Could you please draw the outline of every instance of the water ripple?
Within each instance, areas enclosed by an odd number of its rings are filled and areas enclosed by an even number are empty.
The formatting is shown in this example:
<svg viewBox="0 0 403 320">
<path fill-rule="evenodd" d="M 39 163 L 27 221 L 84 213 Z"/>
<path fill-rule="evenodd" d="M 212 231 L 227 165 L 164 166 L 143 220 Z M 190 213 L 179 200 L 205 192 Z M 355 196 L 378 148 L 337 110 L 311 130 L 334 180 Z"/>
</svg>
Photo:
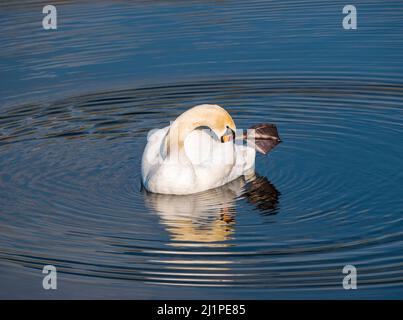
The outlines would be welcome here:
<svg viewBox="0 0 403 320">
<path fill-rule="evenodd" d="M 401 156 L 403 85 L 397 82 L 383 82 L 378 79 L 306 76 L 266 77 L 215 80 L 96 93 L 44 104 L 26 104 L 7 110 L 0 117 L 0 186 L 2 190 L 0 226 L 0 261 L 17 264 L 30 269 L 41 269 L 44 264 L 55 264 L 61 273 L 85 279 L 106 279 L 132 281 L 144 284 L 227 288 L 331 290 L 340 287 L 343 265 L 354 264 L 360 269 L 360 287 L 377 288 L 403 284 L 403 257 L 400 251 L 402 245 Z M 188 107 L 202 101 L 213 101 L 227 107 L 240 127 L 248 127 L 256 122 L 269 121 L 277 124 L 284 143 L 266 158 L 257 157 L 257 176 L 237 180 L 221 188 L 183 197 L 151 194 L 141 188 L 139 166 L 148 130 L 165 125 Z"/>
</svg>

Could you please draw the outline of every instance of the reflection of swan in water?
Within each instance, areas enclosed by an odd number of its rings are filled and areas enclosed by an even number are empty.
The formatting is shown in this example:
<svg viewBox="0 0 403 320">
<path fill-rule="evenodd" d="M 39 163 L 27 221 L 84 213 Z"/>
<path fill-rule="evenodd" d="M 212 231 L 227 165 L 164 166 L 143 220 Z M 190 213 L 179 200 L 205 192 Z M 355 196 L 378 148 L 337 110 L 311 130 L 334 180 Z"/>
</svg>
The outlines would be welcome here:
<svg viewBox="0 0 403 320">
<path fill-rule="evenodd" d="M 264 177 L 253 175 L 247 178 L 241 177 L 223 186 L 200 193 L 187 195 L 168 195 L 151 193 L 144 190 L 145 203 L 160 215 L 161 222 L 170 234 L 171 240 L 177 241 L 207 243 L 214 242 L 221 242 L 230 239 L 234 229 L 236 208 L 235 200 L 244 198 L 250 203 L 256 206 L 259 210 L 270 213 L 276 213 L 276 209 L 278 201 L 279 193 L 271 183 Z"/>
</svg>

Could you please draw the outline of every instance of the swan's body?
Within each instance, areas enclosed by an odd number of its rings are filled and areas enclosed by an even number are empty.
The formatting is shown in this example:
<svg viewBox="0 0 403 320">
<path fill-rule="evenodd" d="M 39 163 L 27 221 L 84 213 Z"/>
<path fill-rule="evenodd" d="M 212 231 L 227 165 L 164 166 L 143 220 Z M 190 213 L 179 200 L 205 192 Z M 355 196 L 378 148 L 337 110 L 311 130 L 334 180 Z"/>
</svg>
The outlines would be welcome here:
<svg viewBox="0 0 403 320">
<path fill-rule="evenodd" d="M 142 181 L 145 188 L 150 192 L 165 194 L 188 194 L 195 193 L 221 186 L 237 178 L 254 172 L 255 156 L 256 151 L 253 146 L 235 142 L 235 139 L 224 143 L 219 139 L 226 136 L 228 130 L 235 132 L 236 128 L 231 116 L 222 108 L 216 105 L 199 105 L 188 110 L 181 115 L 169 126 L 155 131 L 149 135 L 147 144 L 143 154 L 142 163 Z M 211 129 L 206 131 L 205 126 Z"/>
</svg>

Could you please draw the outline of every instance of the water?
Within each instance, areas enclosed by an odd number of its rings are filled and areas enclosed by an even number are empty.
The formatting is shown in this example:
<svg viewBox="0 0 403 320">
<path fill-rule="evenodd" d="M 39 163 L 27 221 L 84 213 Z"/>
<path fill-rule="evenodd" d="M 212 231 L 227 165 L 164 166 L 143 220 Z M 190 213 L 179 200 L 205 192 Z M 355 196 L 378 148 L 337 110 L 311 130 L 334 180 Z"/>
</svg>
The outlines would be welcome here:
<svg viewBox="0 0 403 320">
<path fill-rule="evenodd" d="M 160 3 L 138 2 L 58 2 L 59 30 L 50 32 L 41 31 L 42 3 L 32 1 L 25 5 L 8 1 L 0 5 L 1 50 L 0 181 L 0 297 L 47 298 L 285 298 L 403 298 L 403 291 L 402 138 L 403 72 L 402 4 L 398 2 L 358 2 L 358 31 L 344 31 L 341 26 L 343 2 L 304 2 L 170 1 Z M 241 129 L 259 122 L 276 122 L 283 142 L 270 155 L 257 157 L 256 176 L 248 180 L 240 179 L 221 188 L 185 197 L 149 194 L 140 185 L 140 161 L 148 130 L 164 126 L 186 109 L 200 103 L 216 103 L 225 106 Z M 47 264 L 56 265 L 58 272 L 58 291 L 42 290 L 42 267 Z M 358 274 L 358 290 L 344 290 L 342 268 L 348 264 L 356 265 Z"/>
</svg>

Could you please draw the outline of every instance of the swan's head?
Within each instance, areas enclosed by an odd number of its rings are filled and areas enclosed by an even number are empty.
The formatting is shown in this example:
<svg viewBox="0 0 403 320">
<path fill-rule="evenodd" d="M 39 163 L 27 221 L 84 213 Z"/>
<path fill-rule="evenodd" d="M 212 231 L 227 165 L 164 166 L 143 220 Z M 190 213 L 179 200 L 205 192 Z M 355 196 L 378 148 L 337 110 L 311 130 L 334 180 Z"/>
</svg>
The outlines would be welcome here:
<svg viewBox="0 0 403 320">
<path fill-rule="evenodd" d="M 214 132 L 219 140 L 224 143 L 229 141 L 235 136 L 236 126 L 230 114 L 223 108 L 217 105 L 204 104 L 202 105 L 198 105 L 182 113 L 171 125 L 169 132 L 167 141 L 168 153 L 169 153 L 173 150 L 183 150 L 184 142 L 187 135 L 195 129 L 201 127 L 208 127 Z"/>
<path fill-rule="evenodd" d="M 228 112 L 223 108 L 217 105 L 203 104 L 204 105 L 199 105 L 192 108 L 183 113 L 178 119 L 187 130 L 186 134 L 198 127 L 202 127 L 205 126 L 210 128 L 216 135 L 219 140 L 223 143 L 229 141 L 235 136 L 236 126 L 232 118 Z"/>
</svg>

